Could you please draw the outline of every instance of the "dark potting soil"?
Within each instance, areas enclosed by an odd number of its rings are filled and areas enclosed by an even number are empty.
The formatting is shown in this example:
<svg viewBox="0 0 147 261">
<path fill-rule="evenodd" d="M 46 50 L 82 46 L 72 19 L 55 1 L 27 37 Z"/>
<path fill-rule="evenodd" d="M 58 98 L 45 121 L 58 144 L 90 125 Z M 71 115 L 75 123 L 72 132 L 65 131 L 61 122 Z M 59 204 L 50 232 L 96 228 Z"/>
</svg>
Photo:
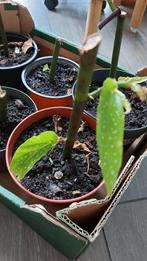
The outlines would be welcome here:
<svg viewBox="0 0 147 261">
<path fill-rule="evenodd" d="M 123 90 L 125 89 L 121 90 L 126 96 L 129 101 L 131 105 L 131 109 L 130 113 L 125 115 L 125 127 L 129 129 L 139 128 L 144 127 L 147 125 L 147 103 L 145 102 L 143 102 L 137 97 L 134 98 L 132 92 L 128 90 Z"/>
<path fill-rule="evenodd" d="M 100 183 L 101 179 L 101 172 L 98 163 L 99 162 L 96 143 L 95 138 L 95 132 L 88 127 L 86 123 L 84 123 L 84 130 L 78 133 L 78 141 L 85 144 L 91 152 L 85 152 L 78 149 L 73 149 L 72 160 L 69 162 L 63 159 L 62 155 L 63 151 L 63 143 L 59 143 L 55 148 L 39 161 L 35 165 L 33 168 L 21 182 L 23 186 L 33 193 L 51 199 L 61 200 L 64 199 L 68 199 L 76 197 L 83 195 L 92 190 Z M 17 147 L 28 138 L 33 135 L 37 135 L 43 131 L 51 130 L 55 129 L 54 117 L 50 117 L 47 119 L 34 124 L 27 129 L 21 136 L 18 141 L 16 147 Z M 65 137 L 68 126 L 68 120 L 64 118 L 59 117 L 58 126 L 56 126 L 56 133 L 58 133 L 58 136 Z"/>
<path fill-rule="evenodd" d="M 43 94 L 47 96 L 59 96 L 68 95 L 72 93 L 72 88 L 75 81 L 77 77 L 77 69 L 67 64 L 57 64 L 56 73 L 55 77 L 53 82 L 50 82 L 49 77 L 49 71 L 43 71 L 43 66 L 41 65 L 34 70 L 28 75 L 26 80 L 28 85 L 35 91 L 39 93 Z"/>
<path fill-rule="evenodd" d="M 130 113 L 125 115 L 125 128 L 131 129 L 135 128 L 139 128 L 143 127 L 147 125 L 147 104 L 146 102 L 142 102 L 139 98 L 135 97 L 134 99 L 133 93 L 130 91 L 125 89 L 121 89 L 121 91 L 125 94 L 131 105 L 131 109 L 132 108 Z M 94 98 L 96 99 L 91 99 L 87 101 L 86 105 L 85 110 L 89 113 L 94 117 L 96 117 L 97 106 L 99 101 L 99 98 Z M 98 85 L 98 83 L 96 82 L 92 82 L 90 89 L 90 93 L 91 92 L 97 89 Z"/>
<path fill-rule="evenodd" d="M 15 44 L 15 43 L 12 42 L 12 44 L 10 44 L 8 50 L 9 55 L 7 58 L 5 55 L 4 48 L 1 47 L 0 50 L 0 67 L 6 67 L 15 66 L 23 63 L 29 59 L 32 56 L 33 52 L 32 48 L 28 48 L 30 49 L 25 53 L 24 54 L 21 48 L 21 45 L 23 45 L 23 42 L 19 42 Z"/>
<path fill-rule="evenodd" d="M 21 120 L 25 119 L 24 118 L 32 113 L 33 113 L 33 109 L 29 107 L 26 103 L 22 102 L 20 99 L 16 99 L 12 97 L 9 97 L 7 105 L 7 118 L 1 123 L 0 124 L 0 150 L 1 150 L 5 149 L 7 141 L 10 135 L 13 130 Z"/>
</svg>

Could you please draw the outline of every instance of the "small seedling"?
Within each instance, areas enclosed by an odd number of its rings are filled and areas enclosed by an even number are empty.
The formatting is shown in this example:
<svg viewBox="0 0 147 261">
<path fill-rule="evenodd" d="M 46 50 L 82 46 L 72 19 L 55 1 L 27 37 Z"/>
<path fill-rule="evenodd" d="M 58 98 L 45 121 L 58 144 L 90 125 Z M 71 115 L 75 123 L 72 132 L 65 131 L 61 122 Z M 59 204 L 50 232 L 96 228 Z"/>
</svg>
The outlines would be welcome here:
<svg viewBox="0 0 147 261">
<path fill-rule="evenodd" d="M 1 13 L 0 15 L 0 33 L 2 40 L 2 44 L 3 42 L 5 56 L 8 57 L 9 55 L 8 48 L 8 44 L 7 37 L 5 32 L 2 18 Z"/>
<path fill-rule="evenodd" d="M 49 71 L 49 79 L 51 83 L 52 81 L 53 83 L 56 72 L 56 70 L 58 59 L 59 54 L 62 43 L 62 39 L 61 38 L 57 38 L 55 44 L 53 52 L 53 55 L 51 63 L 50 68 L 49 68 L 48 64 L 45 64 L 43 67 L 43 71 L 46 72 L 44 71 Z"/>
</svg>

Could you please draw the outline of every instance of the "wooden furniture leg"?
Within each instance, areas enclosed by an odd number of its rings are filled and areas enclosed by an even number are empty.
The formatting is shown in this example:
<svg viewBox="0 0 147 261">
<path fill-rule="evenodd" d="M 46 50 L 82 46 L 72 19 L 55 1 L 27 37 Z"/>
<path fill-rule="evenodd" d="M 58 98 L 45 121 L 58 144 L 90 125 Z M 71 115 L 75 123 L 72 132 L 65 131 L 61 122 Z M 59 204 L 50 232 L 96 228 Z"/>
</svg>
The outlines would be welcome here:
<svg viewBox="0 0 147 261">
<path fill-rule="evenodd" d="M 136 0 L 136 1 L 133 12 L 130 24 L 131 30 L 134 32 L 136 32 L 138 27 L 142 21 L 143 16 L 147 5 L 147 0 Z"/>
<path fill-rule="evenodd" d="M 113 0 L 113 1 L 116 6 L 120 6 L 122 1 L 120 0 Z"/>
</svg>

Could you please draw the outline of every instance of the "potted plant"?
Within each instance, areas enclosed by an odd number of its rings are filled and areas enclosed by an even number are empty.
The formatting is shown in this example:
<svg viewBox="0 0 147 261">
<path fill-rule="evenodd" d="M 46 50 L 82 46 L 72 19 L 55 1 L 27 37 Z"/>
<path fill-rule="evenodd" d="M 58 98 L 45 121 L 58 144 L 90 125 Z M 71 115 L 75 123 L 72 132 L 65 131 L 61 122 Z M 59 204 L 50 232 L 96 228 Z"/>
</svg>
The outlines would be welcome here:
<svg viewBox="0 0 147 261">
<path fill-rule="evenodd" d="M 22 88 L 21 75 L 22 70 L 24 69 L 26 65 L 32 62 L 36 57 L 38 52 L 36 43 L 30 38 L 26 36 L 14 33 L 7 33 L 5 32 L 1 14 L 0 15 L 0 44 L 0 84 L 6 86 L 11 86 L 15 88 Z"/>
<path fill-rule="evenodd" d="M 27 116 L 37 110 L 37 108 L 35 104 L 31 98 L 27 95 L 19 90 L 10 87 L 6 87 L 2 86 L 4 87 L 0 87 L 0 170 L 3 171 L 6 169 L 5 158 L 5 150 L 7 141 L 9 137 L 9 136 L 18 123 Z"/>
<path fill-rule="evenodd" d="M 126 78 L 128 80 L 132 80 L 128 78 L 130 75 L 120 70 L 117 70 L 117 68 L 119 57 L 122 39 L 124 19 L 125 19 L 126 14 L 125 12 L 120 10 L 120 14 L 117 17 L 117 24 L 115 37 L 113 51 L 111 64 L 111 68 L 103 69 L 98 69 L 94 70 L 93 75 L 92 83 L 90 87 L 90 92 L 94 93 L 97 88 L 102 86 L 105 79 L 110 76 L 112 78 L 121 79 L 121 80 Z M 132 108 L 130 114 L 127 114 L 125 118 L 125 137 L 124 144 L 128 144 L 134 140 L 136 138 L 147 131 L 147 118 L 146 114 L 147 106 L 146 102 L 142 102 L 139 98 L 135 98 L 135 100 L 131 94 L 130 90 L 126 89 L 127 90 L 123 90 L 123 91 L 127 97 L 130 103 Z M 89 114 L 95 119 L 96 119 L 97 105 L 98 101 L 98 97 L 95 97 L 95 99 L 88 99 L 85 109 L 85 112 Z M 141 83 L 144 85 L 146 85 L 145 81 L 147 81 L 147 77 L 142 77 L 144 78 L 134 78 L 135 83 Z M 110 6 L 112 10 L 116 10 L 113 13 L 120 9 L 119 8 L 117 9 L 114 4 L 110 1 L 108 1 Z M 75 91 L 74 91 L 76 84 L 73 88 L 73 96 Z M 89 97 L 93 95 L 91 94 L 90 94 Z"/>
<path fill-rule="evenodd" d="M 97 195 L 106 195 L 104 188 L 104 180 L 107 193 L 111 194 L 122 164 L 123 150 L 123 140 L 125 111 L 130 112 L 130 106 L 125 96 L 118 88 L 129 88 L 140 96 L 145 100 L 147 95 L 146 88 L 142 88 L 130 81 L 117 81 L 114 79 L 108 78 L 100 89 L 97 90 L 97 95 L 100 95 L 100 101 L 98 107 L 98 111 L 96 129 L 96 135 L 90 128 L 94 128 L 89 117 L 83 115 L 84 108 L 87 100 L 92 73 L 98 46 L 100 42 L 100 37 L 96 34 L 89 37 L 83 46 L 80 59 L 80 67 L 75 94 L 73 109 L 67 108 L 51 108 L 40 111 L 26 118 L 14 131 L 8 141 L 6 155 L 7 165 L 11 175 L 15 182 L 27 193 L 36 198 L 52 204 L 69 204 L 75 201 L 79 201 Z M 96 141 L 98 146 L 99 156 L 96 151 Z M 87 124 L 81 121 L 82 117 L 86 120 Z M 14 155 L 14 147 L 18 147 Z M 70 116 L 70 121 L 65 120 Z M 33 133 L 33 137 L 29 136 Z M 101 172 L 103 176 L 101 180 Z M 66 135 L 67 126 L 68 130 Z"/>
<path fill-rule="evenodd" d="M 79 65 L 73 61 L 69 59 L 62 57 L 58 57 L 59 55 L 60 48 L 62 44 L 62 39 L 58 38 L 57 39 L 54 47 L 53 56 L 48 56 L 39 58 L 32 63 L 27 66 L 22 73 L 22 80 L 24 85 L 29 92 L 30 95 L 36 103 L 39 109 L 45 108 L 49 106 L 72 106 L 72 88 L 77 76 Z"/>
<path fill-rule="evenodd" d="M 125 129 L 124 144 L 128 145 L 134 139 L 138 137 L 147 131 L 147 115 L 146 113 L 147 109 L 147 105 L 145 101 L 142 101 L 138 98 L 133 96 L 130 90 L 126 89 L 122 90 L 127 97 L 131 105 L 131 112 L 125 116 Z M 95 95 L 94 94 L 98 87 L 102 86 L 102 85 L 105 80 L 109 75 L 110 71 L 110 69 L 97 69 L 93 71 L 93 73 L 92 82 L 90 86 L 90 92 L 85 108 L 85 113 L 89 115 L 94 119 L 92 120 L 96 120 L 97 109 L 97 105 L 99 101 L 99 97 L 94 97 Z M 128 76 L 129 74 L 120 70 L 118 70 L 116 74 L 116 78 L 121 80 L 125 79 L 129 81 L 131 79 L 143 85 L 143 86 L 146 85 L 147 77 L 147 76 L 137 78 L 137 76 L 132 78 Z M 76 83 L 73 89 L 73 96 L 75 95 L 74 94 Z"/>
</svg>

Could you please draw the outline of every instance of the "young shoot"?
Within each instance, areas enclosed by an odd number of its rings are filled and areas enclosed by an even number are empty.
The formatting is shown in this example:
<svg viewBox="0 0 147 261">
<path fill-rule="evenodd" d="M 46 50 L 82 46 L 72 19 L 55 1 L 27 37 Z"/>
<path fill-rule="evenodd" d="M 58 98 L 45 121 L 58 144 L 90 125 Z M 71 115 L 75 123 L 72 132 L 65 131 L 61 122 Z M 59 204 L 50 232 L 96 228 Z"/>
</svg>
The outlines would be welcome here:
<svg viewBox="0 0 147 261">
<path fill-rule="evenodd" d="M 8 44 L 7 37 L 5 32 L 2 18 L 1 13 L 0 15 L 0 33 L 2 40 L 2 44 L 3 42 L 5 56 L 8 57 L 9 55 L 8 48 Z"/>
<path fill-rule="evenodd" d="M 58 59 L 59 54 L 62 43 L 62 39 L 61 38 L 57 38 L 55 42 L 53 53 L 53 55 L 51 63 L 50 68 L 49 68 L 48 64 L 45 64 L 43 67 L 43 72 L 48 71 L 49 73 L 49 78 L 50 82 L 53 82 L 56 74 L 56 70 Z"/>
<path fill-rule="evenodd" d="M 115 78 L 116 77 L 116 73 L 119 59 L 120 51 L 122 40 L 123 31 L 125 16 L 126 18 L 126 12 L 122 11 L 121 11 L 120 15 L 117 18 L 117 25 L 116 30 L 114 43 L 113 50 L 111 65 L 110 72 L 109 76 L 112 78 Z"/>
<path fill-rule="evenodd" d="M 59 54 L 62 43 L 62 39 L 61 38 L 57 38 L 55 44 L 53 52 L 53 55 L 50 67 L 49 74 L 49 78 L 51 82 L 53 81 L 56 73 L 56 70 L 58 59 Z"/>
</svg>

